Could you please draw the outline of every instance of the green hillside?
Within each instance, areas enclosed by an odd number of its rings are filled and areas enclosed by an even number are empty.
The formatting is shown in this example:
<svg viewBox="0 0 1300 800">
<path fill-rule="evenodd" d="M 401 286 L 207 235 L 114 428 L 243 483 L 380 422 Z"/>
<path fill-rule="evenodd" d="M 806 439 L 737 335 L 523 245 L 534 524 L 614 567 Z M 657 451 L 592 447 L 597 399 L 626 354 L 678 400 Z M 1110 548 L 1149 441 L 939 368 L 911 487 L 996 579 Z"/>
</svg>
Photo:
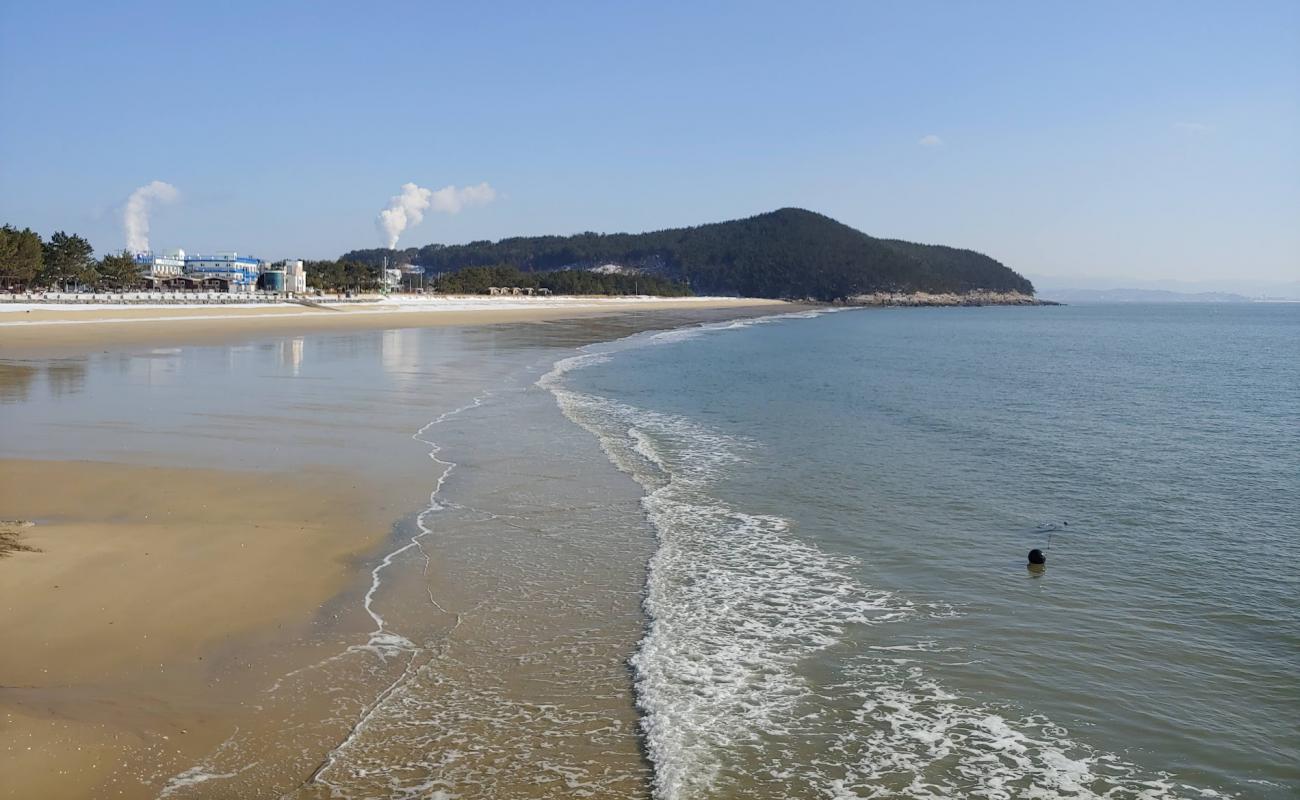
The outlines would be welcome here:
<svg viewBox="0 0 1300 800">
<path fill-rule="evenodd" d="M 686 282 L 694 293 L 830 300 L 876 291 L 964 292 L 974 290 L 1034 292 L 1031 282 L 992 258 L 973 251 L 874 238 L 823 215 L 801 209 L 787 208 L 745 219 L 638 234 L 580 234 L 572 236 L 520 237 L 450 246 L 433 245 L 396 252 L 382 249 L 360 250 L 346 254 L 342 259 L 377 265 L 386 257 L 393 263 L 411 262 L 439 274 L 471 267 L 513 267 L 527 273 L 592 267 L 613 264 L 672 281 Z"/>
</svg>

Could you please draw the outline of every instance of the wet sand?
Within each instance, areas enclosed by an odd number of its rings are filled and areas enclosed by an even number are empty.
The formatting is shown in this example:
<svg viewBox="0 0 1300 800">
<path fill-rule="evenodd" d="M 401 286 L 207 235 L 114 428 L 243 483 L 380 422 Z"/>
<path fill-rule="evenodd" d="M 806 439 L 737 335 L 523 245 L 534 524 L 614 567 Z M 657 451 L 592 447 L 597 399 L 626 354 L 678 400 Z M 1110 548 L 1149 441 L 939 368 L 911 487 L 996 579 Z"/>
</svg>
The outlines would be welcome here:
<svg viewBox="0 0 1300 800">
<path fill-rule="evenodd" d="M 374 496 L 353 477 L 332 472 L 293 475 L 129 466 L 107 463 L 7 460 L 0 462 L 0 505 L 6 517 L 36 523 L 21 529 L 19 543 L 30 549 L 0 558 L 0 640 L 3 644 L 0 739 L 3 797 L 105 796 L 123 763 L 147 760 L 159 765 L 196 757 L 214 744 L 228 709 L 266 677 L 230 669 L 230 661 L 269 628 L 308 621 L 324 600 L 342 590 L 352 573 L 349 563 L 388 531 L 392 510 L 372 501 Z M 127 797 L 140 791 L 123 777 L 121 788 Z"/>
<path fill-rule="evenodd" d="M 538 299 L 534 302 L 505 298 L 496 308 L 485 298 L 477 298 L 475 306 L 466 308 L 413 304 L 365 304 L 312 308 L 291 305 L 267 307 L 214 306 L 210 307 L 43 310 L 0 313 L 0 355 L 15 353 L 59 354 L 106 346 L 195 344 L 228 341 L 233 337 L 269 336 L 317 332 L 494 324 L 556 320 L 626 314 L 630 312 L 659 313 L 691 311 L 768 309 L 775 313 L 791 304 L 780 301 L 744 298 L 581 298 Z"/>
</svg>

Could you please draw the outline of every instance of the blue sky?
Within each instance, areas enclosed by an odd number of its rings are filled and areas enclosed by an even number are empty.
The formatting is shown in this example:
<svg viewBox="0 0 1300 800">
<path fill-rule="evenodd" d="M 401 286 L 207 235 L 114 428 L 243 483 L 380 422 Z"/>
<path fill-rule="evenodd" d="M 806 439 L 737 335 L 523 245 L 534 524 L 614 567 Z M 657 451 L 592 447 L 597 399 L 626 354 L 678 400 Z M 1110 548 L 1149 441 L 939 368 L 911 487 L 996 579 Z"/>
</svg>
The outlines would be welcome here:
<svg viewBox="0 0 1300 800">
<path fill-rule="evenodd" d="M 399 246 L 530 234 L 653 229 L 740 217 L 788 205 L 815 209 L 871 234 L 978 248 L 1027 274 L 1147 278 L 1293 280 L 1300 275 L 1300 2 L 965 2 L 465 4 L 403 3 L 22 3 L 0 0 L 0 220 L 37 229 L 81 232 L 101 251 L 124 247 L 121 213 L 131 191 L 156 179 L 177 186 L 181 197 L 152 211 L 152 246 L 319 258 L 382 243 L 375 216 L 407 181 L 432 189 L 489 182 L 496 200 L 452 214 L 432 212 L 404 233 Z"/>
</svg>

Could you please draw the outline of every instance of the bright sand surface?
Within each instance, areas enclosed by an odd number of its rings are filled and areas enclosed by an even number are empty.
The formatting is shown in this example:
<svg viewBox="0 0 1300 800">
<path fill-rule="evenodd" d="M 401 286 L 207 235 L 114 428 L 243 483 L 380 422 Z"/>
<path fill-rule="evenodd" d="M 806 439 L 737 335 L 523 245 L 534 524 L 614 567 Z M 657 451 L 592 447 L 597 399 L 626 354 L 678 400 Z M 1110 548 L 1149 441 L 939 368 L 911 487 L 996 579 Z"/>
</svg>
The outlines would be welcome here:
<svg viewBox="0 0 1300 800">
<path fill-rule="evenodd" d="M 5 435 L 0 457 L 0 520 L 32 520 L 36 525 L 17 530 L 26 549 L 0 558 L 0 797 L 150 797 L 204 759 L 220 761 L 224 743 L 239 735 L 242 750 L 281 747 L 247 778 L 253 786 L 291 788 L 309 775 L 326 748 L 347 735 L 374 680 L 388 680 L 377 670 L 342 703 L 323 689 L 347 680 L 352 661 L 340 661 L 328 680 L 315 665 L 366 637 L 374 625 L 361 606 L 368 573 L 401 520 L 423 507 L 440 467 L 411 435 L 440 411 L 462 404 L 502 370 L 499 347 L 524 364 L 532 347 L 568 348 L 641 330 L 784 310 L 767 301 L 722 300 L 537 302 L 473 300 L 462 307 L 430 309 L 425 302 L 345 310 L 208 308 L 66 310 L 0 328 L 0 402 Z M 630 593 L 610 650 L 598 718 L 634 725 L 623 660 L 638 635 L 637 597 Z M 465 680 L 508 674 L 541 620 L 506 629 L 491 617 L 462 625 L 460 637 L 506 659 L 485 672 L 486 656 L 468 661 Z M 444 605 L 460 600 L 469 615 L 482 598 L 456 595 L 467 567 L 435 567 L 430 586 Z M 218 768 L 190 779 L 183 796 L 231 797 Z M 261 706 L 269 687 L 299 670 L 302 692 L 278 695 L 281 707 Z M 496 464 L 520 448 L 506 416 Z M 621 737 L 621 762 L 639 768 L 634 738 Z M 607 469 L 603 455 L 574 429 L 574 444 Z M 517 474 L 556 452 L 518 456 Z M 468 440 L 462 452 L 486 457 L 482 438 Z M 549 395 L 529 401 L 559 417 Z M 578 580 L 556 569 L 557 592 Z M 505 736 L 500 746 L 544 740 Z M 476 586 L 499 582 L 493 566 Z M 471 538 L 465 552 L 471 566 L 478 550 Z M 527 768 L 531 757 L 515 757 L 508 763 Z M 554 503 L 571 503 L 557 487 Z M 434 616 L 430 629 L 451 624 Z M 549 430 L 535 444 L 548 448 Z"/>
<path fill-rule="evenodd" d="M 0 688 L 0 757 L 4 765 L 0 795 L 7 797 L 101 796 L 113 793 L 113 773 L 127 761 L 154 761 L 159 767 L 174 758 L 196 757 L 212 744 L 227 703 L 263 678 L 228 669 L 266 628 L 308 619 L 324 599 L 338 593 L 351 573 L 347 563 L 386 532 L 394 513 L 350 477 L 323 472 L 312 475 L 245 474 L 214 470 L 141 467 L 107 463 L 0 460 L 0 507 L 7 518 L 36 522 L 22 531 L 21 543 L 35 549 L 0 558 L 0 641 L 3 645 L 4 686 Z"/>
<path fill-rule="evenodd" d="M 552 320 L 619 313 L 774 307 L 789 305 L 781 301 L 746 298 L 569 297 L 535 298 L 450 296 L 390 299 L 373 303 L 330 306 L 323 308 L 286 304 L 255 306 L 53 306 L 48 308 L 31 304 L 0 305 L 0 353 L 17 352 L 63 353 L 100 345 L 206 343 L 227 340 L 234 336 L 270 335 L 307 332 L 487 324 Z"/>
</svg>

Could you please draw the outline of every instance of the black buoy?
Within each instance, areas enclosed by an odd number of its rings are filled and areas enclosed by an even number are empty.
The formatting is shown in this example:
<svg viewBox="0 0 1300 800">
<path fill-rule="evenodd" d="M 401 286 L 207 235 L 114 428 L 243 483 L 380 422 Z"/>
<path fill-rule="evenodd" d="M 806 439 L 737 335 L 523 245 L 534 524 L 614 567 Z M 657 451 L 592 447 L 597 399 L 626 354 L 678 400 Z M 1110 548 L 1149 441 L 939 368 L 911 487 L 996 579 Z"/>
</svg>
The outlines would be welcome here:
<svg viewBox="0 0 1300 800">
<path fill-rule="evenodd" d="M 1039 549 L 1035 548 L 1028 552 L 1028 562 L 1032 565 L 1044 565 L 1046 561 L 1045 554 Z"/>
</svg>

